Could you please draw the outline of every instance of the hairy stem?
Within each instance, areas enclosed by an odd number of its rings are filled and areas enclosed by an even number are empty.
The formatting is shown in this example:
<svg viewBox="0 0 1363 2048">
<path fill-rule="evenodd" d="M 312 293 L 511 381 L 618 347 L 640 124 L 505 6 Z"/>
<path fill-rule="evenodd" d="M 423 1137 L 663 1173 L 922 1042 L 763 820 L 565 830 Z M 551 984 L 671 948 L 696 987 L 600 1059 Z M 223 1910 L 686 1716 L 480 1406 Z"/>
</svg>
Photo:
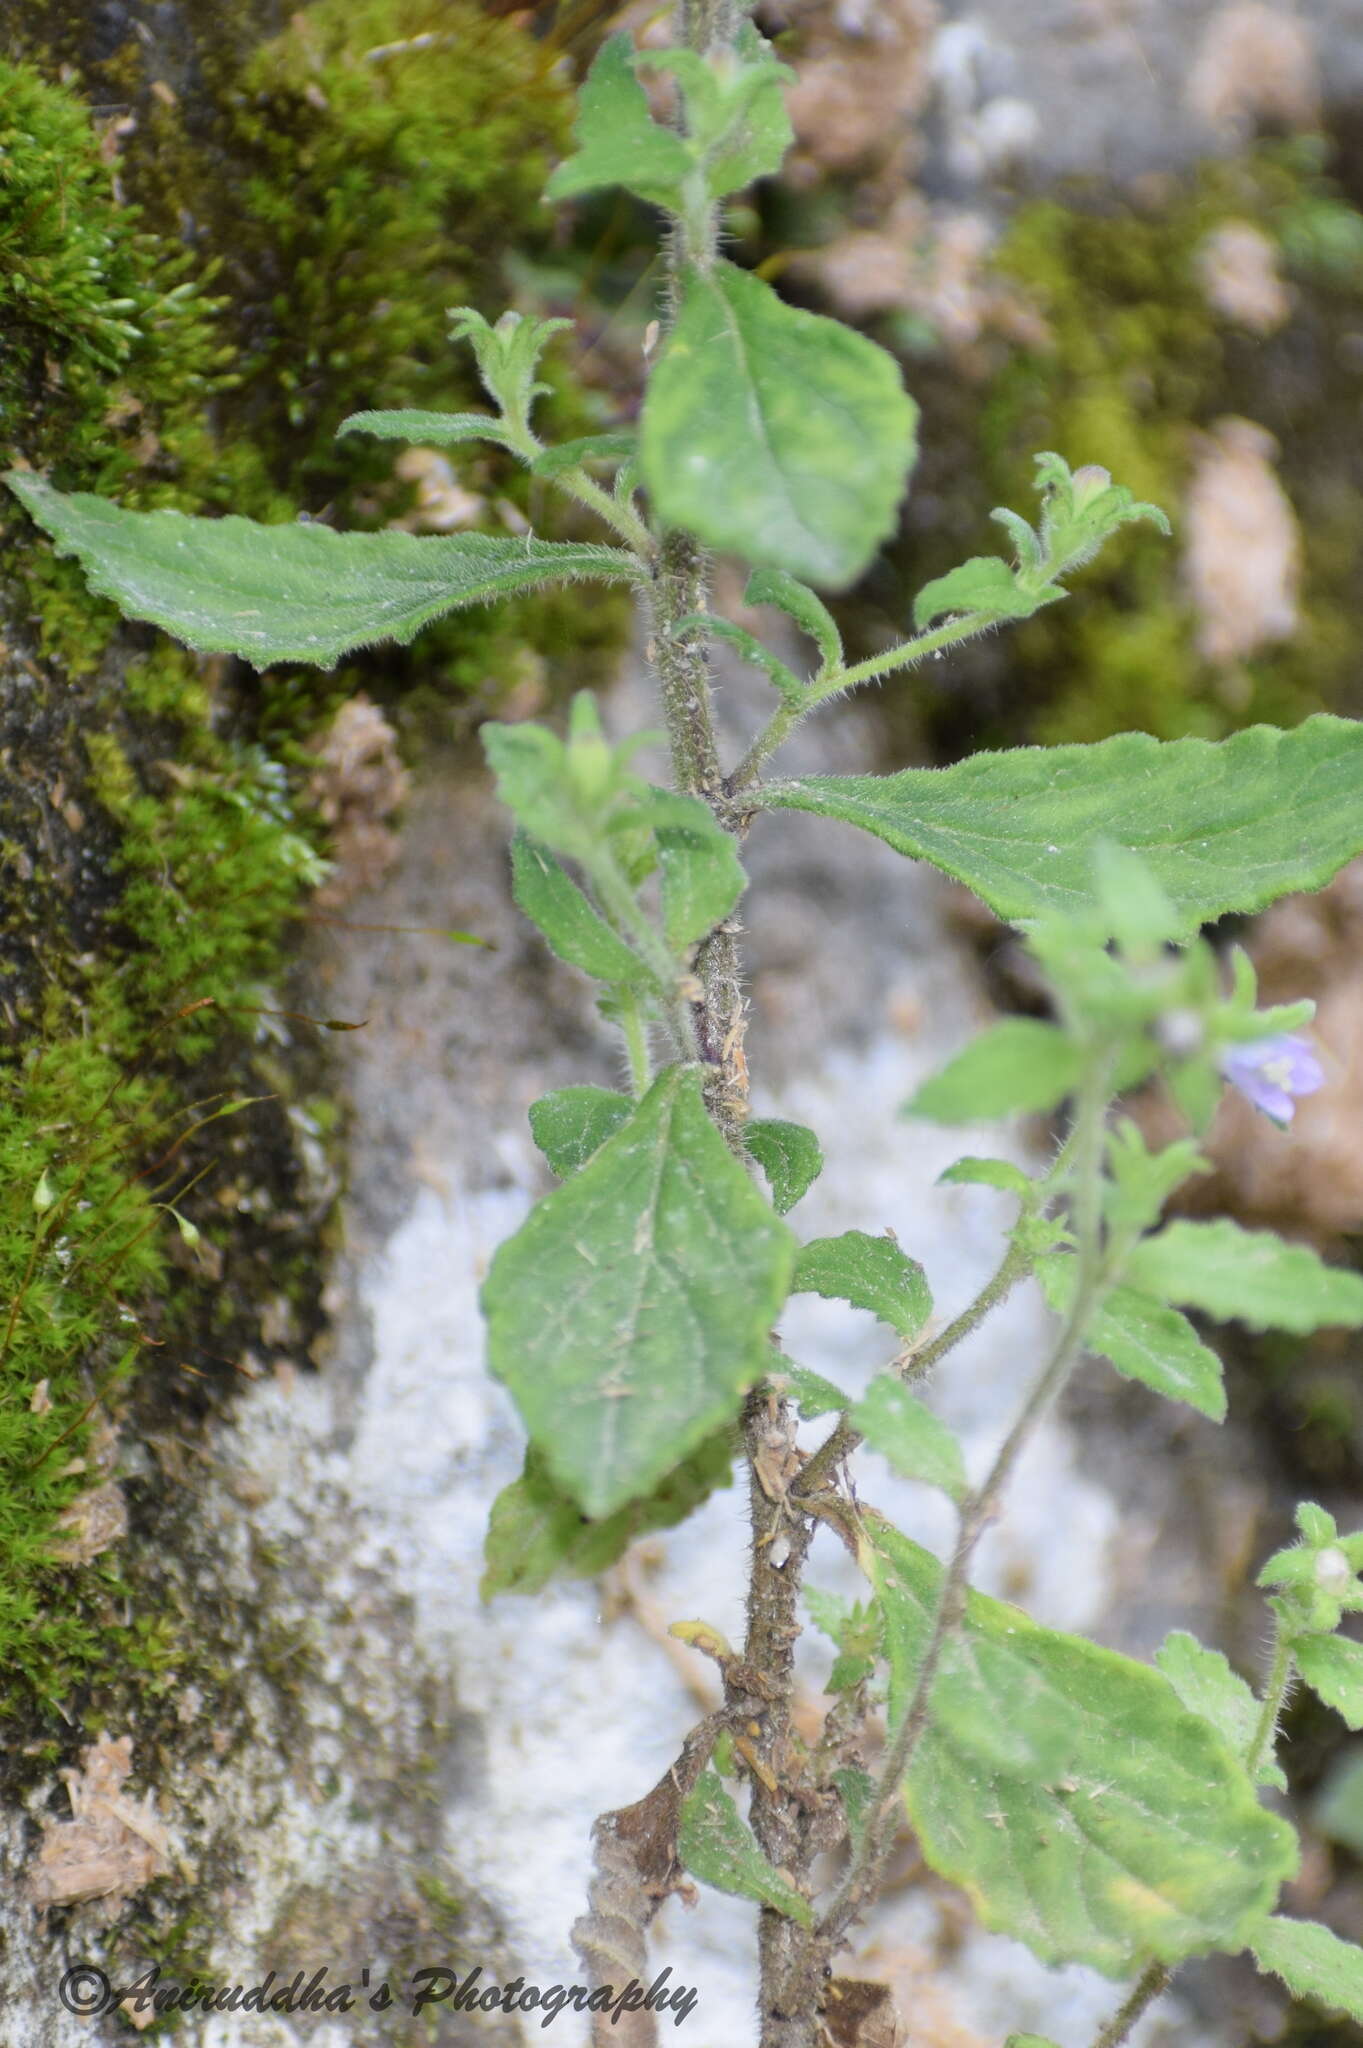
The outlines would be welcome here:
<svg viewBox="0 0 1363 2048">
<path fill-rule="evenodd" d="M 1168 1966 L 1153 1961 L 1143 1973 L 1127 1998 L 1094 2038 L 1093 2048 L 1119 2048 L 1127 2039 L 1131 2030 L 1149 2006 L 1168 1986 L 1172 1973 Z"/>
<path fill-rule="evenodd" d="M 1294 1663 L 1290 1641 L 1282 1625 L 1279 1621 L 1275 1628 L 1274 1652 L 1257 1723 L 1246 1758 L 1246 1767 L 1252 1778 L 1256 1778 L 1259 1771 L 1272 1754 L 1278 1722 L 1294 1677 Z"/>
</svg>

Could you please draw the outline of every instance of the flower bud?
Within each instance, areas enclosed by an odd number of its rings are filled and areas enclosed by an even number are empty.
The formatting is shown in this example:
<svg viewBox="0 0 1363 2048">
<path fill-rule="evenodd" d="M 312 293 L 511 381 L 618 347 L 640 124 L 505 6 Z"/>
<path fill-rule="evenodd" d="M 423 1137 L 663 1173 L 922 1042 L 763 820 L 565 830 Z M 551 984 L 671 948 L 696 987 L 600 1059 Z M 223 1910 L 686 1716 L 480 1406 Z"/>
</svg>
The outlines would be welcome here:
<svg viewBox="0 0 1363 2048">
<path fill-rule="evenodd" d="M 1338 1598 L 1350 1589 L 1354 1578 L 1353 1570 L 1346 1555 L 1339 1547 L 1331 1546 L 1320 1551 L 1314 1563 L 1314 1577 L 1317 1585 L 1323 1592 Z"/>
<path fill-rule="evenodd" d="M 1099 465 L 1084 465 L 1074 472 L 1072 478 L 1073 502 L 1076 512 L 1083 510 L 1112 486 L 1111 472 Z"/>
</svg>

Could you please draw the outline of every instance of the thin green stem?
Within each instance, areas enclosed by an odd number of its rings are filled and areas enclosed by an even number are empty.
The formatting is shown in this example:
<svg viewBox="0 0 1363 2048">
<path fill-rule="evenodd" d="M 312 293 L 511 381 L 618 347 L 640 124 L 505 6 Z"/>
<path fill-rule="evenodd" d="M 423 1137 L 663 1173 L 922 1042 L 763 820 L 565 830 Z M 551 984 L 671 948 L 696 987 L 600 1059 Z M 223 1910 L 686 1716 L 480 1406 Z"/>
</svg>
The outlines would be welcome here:
<svg viewBox="0 0 1363 2048">
<path fill-rule="evenodd" d="M 680 969 L 661 936 L 646 916 L 607 847 L 586 869 L 593 888 L 609 919 L 640 955 L 667 1007 L 668 1022 L 681 1059 L 696 1059 L 698 1047 L 691 1015 L 679 992 Z"/>
<path fill-rule="evenodd" d="M 812 683 L 799 706 L 783 703 L 751 745 L 725 786 L 735 796 L 754 781 L 763 764 L 803 718 L 820 705 L 856 687 L 899 669 L 911 667 L 940 651 L 985 632 L 997 621 L 972 614 L 956 618 L 845 669 L 834 669 L 827 677 Z"/>
<path fill-rule="evenodd" d="M 908 1354 L 901 1368 L 902 1378 L 915 1381 L 922 1378 L 939 1363 L 942 1358 L 975 1330 L 1029 1272 L 1033 1262 L 1032 1255 L 1010 1241 L 1007 1252 L 996 1271 L 973 1301 L 927 1345 Z"/>
<path fill-rule="evenodd" d="M 630 505 L 625 504 L 600 485 L 580 465 L 550 480 L 578 501 L 592 510 L 648 565 L 654 560 L 657 545 L 646 524 Z"/>
<path fill-rule="evenodd" d="M 636 1100 L 642 1099 L 652 1079 L 652 1069 L 646 1028 L 637 997 L 632 991 L 623 991 L 620 999 L 619 1018 L 629 1060 L 632 1085 Z"/>
<path fill-rule="evenodd" d="M 1256 1778 L 1262 1767 L 1271 1757 L 1279 1718 L 1294 1677 L 1294 1661 L 1290 1639 L 1279 1620 L 1275 1625 L 1274 1653 L 1256 1725 L 1246 1758 L 1246 1768 L 1252 1778 Z"/>
</svg>

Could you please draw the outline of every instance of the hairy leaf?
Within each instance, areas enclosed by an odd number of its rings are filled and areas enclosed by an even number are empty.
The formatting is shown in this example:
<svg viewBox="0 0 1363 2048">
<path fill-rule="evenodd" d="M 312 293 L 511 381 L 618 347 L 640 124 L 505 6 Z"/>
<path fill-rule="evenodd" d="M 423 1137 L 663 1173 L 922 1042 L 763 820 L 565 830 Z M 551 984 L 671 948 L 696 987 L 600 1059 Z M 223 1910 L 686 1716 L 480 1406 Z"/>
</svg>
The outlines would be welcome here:
<svg viewBox="0 0 1363 2048">
<path fill-rule="evenodd" d="M 919 1332 L 931 1312 L 932 1300 L 921 1265 L 907 1256 L 891 1238 L 852 1230 L 836 1237 L 815 1239 L 799 1249 L 790 1292 L 813 1292 L 870 1311 L 908 1341 Z"/>
<path fill-rule="evenodd" d="M 1038 1184 L 1013 1162 L 990 1157 L 968 1155 L 956 1161 L 938 1176 L 939 1184 L 966 1184 L 985 1185 L 1019 1196 L 1026 1206 L 1036 1198 Z"/>
<path fill-rule="evenodd" d="M 812 1926 L 811 1903 L 770 1865 L 715 1770 L 706 1768 L 682 1805 L 678 1844 L 680 1859 L 691 1874 L 717 1890 L 763 1903 L 805 1927 Z"/>
<path fill-rule="evenodd" d="M 1130 1975 L 1152 1957 L 1166 1962 L 1243 1943 L 1296 1865 L 1296 1839 L 1289 1824 L 1264 1811 L 1242 1765 L 1205 1721 L 1185 1710 L 1163 1676 L 1147 1666 L 1081 1639 L 1040 1627 L 1017 1608 L 971 1593 L 961 1634 L 947 1644 L 930 1700 L 930 1724 L 905 1781 L 906 1805 L 922 1851 L 930 1866 L 968 1891 L 985 1926 L 1023 1940 L 1047 1963 L 1081 1962 L 1115 1977 Z M 939 1598 L 943 1571 L 937 1560 L 872 1514 L 866 1514 L 868 1563 L 885 1612 L 893 1724 L 904 1713 Z"/>
<path fill-rule="evenodd" d="M 540 450 L 529 464 L 535 474 L 551 478 L 592 461 L 619 463 L 629 460 L 635 452 L 636 438 L 633 430 L 607 431 L 582 437 Z"/>
<path fill-rule="evenodd" d="M 790 1397 L 805 1420 L 813 1420 L 825 1414 L 838 1412 L 850 1408 L 851 1398 L 826 1378 L 783 1358 L 778 1376 L 787 1383 Z"/>
<path fill-rule="evenodd" d="M 1363 1643 L 1337 1635 L 1306 1635 L 1297 1640 L 1293 1647 L 1296 1661 L 1303 1679 L 1325 1704 L 1338 1713 L 1352 1730 L 1363 1729 Z"/>
<path fill-rule="evenodd" d="M 800 1200 L 822 1171 L 824 1160 L 817 1136 L 805 1126 L 780 1119 L 759 1118 L 750 1120 L 743 1129 L 744 1147 L 762 1169 L 771 1189 L 773 1202 L 778 1214 L 784 1215 Z"/>
<path fill-rule="evenodd" d="M 1208 1222 L 1176 1221 L 1134 1247 L 1126 1272 L 1129 1284 L 1157 1298 L 1257 1329 L 1280 1329 L 1303 1335 L 1326 1325 L 1363 1325 L 1363 1275 L 1327 1265 L 1308 1246 L 1286 1243 L 1273 1232 L 1248 1232 L 1228 1218 Z"/>
<path fill-rule="evenodd" d="M 380 439 L 398 439 L 425 446 L 453 445 L 474 440 L 484 440 L 513 448 L 513 438 L 504 421 L 489 415 L 444 413 L 426 410 L 391 410 L 387 411 L 361 411 L 348 416 L 336 430 L 337 438 L 360 432 Z"/>
<path fill-rule="evenodd" d="M 648 977 L 642 962 L 602 918 L 549 849 L 522 830 L 514 836 L 511 849 L 514 898 L 519 908 L 539 928 L 557 956 L 606 983 L 636 983 Z"/>
<path fill-rule="evenodd" d="M 557 1177 L 565 1179 L 585 1165 L 603 1143 L 627 1123 L 635 1106 L 629 1097 L 608 1089 L 589 1085 L 575 1085 L 553 1091 L 532 1104 L 528 1113 L 533 1139 Z"/>
<path fill-rule="evenodd" d="M 1289 732 L 1258 725 L 1216 743 L 1193 739 L 1162 742 L 1131 732 L 1094 744 L 979 753 L 946 769 L 910 769 L 885 777 L 810 777 L 758 787 L 744 797 L 755 808 L 797 808 L 845 821 L 875 834 L 903 854 L 930 861 L 974 890 L 1001 916 L 1019 922 L 1091 906 L 1094 900 L 1093 846 L 1100 838 L 1140 851 L 1176 909 L 1179 939 L 1226 912 L 1257 910 L 1289 891 L 1318 888 L 1363 847 L 1363 723 L 1318 714 Z"/>
<path fill-rule="evenodd" d="M 715 1491 L 732 1483 L 733 1434 L 726 1429 L 705 1440 L 683 1463 L 665 1475 L 645 1498 L 634 1500 L 604 1520 L 591 1522 L 554 1482 L 536 1449 L 528 1448 L 523 1474 L 500 1492 L 493 1504 L 485 1545 L 485 1569 L 479 1588 L 484 1601 L 499 1593 L 535 1594 L 554 1577 L 592 1577 L 608 1569 L 640 1534 L 678 1524 Z"/>
<path fill-rule="evenodd" d="M 1123 1376 L 1140 1381 L 1165 1397 L 1185 1403 L 1219 1423 L 1227 1412 L 1221 1361 L 1197 1336 L 1187 1318 L 1174 1309 L 1128 1287 L 1118 1286 L 1110 1292 L 1084 1332 L 1085 1347 L 1107 1359 Z M 1077 1260 L 1069 1253 L 1048 1254 L 1037 1261 L 1036 1272 L 1051 1308 L 1061 1315 L 1070 1313 L 1077 1281 Z"/>
<path fill-rule="evenodd" d="M 692 170 L 692 156 L 680 134 L 655 122 L 643 88 L 635 75 L 633 41 L 627 33 L 611 36 L 602 46 L 580 90 L 574 134 L 579 150 L 557 167 L 546 185 L 546 196 L 552 200 L 566 199 L 587 191 L 617 185 L 658 206 L 674 209 L 680 205 L 683 184 Z"/>
<path fill-rule="evenodd" d="M 969 1123 L 1015 1112 L 1041 1112 L 1055 1107 L 1076 1088 L 1082 1068 L 1078 1049 L 1057 1026 L 1035 1018 L 1008 1018 L 979 1033 L 949 1065 L 925 1082 L 906 1106 L 904 1113 L 946 1123 Z"/>
<path fill-rule="evenodd" d="M 666 525 L 688 529 L 706 543 L 824 586 L 843 587 L 861 572 L 890 531 L 913 457 L 916 412 L 890 355 L 840 323 L 785 305 L 764 281 L 721 260 L 706 274 L 693 269 L 686 275 L 680 314 L 649 383 L 641 425 L 640 470 L 658 513 Z"/>
<path fill-rule="evenodd" d="M 1295 1998 L 1309 1999 L 1326 2008 L 1341 2011 L 1363 2025 L 1363 1949 L 1342 1939 L 1321 1924 L 1268 1915 L 1254 1928 L 1246 1943 L 1261 1972 L 1278 1976 Z"/>
<path fill-rule="evenodd" d="M 1205 1647 L 1186 1631 L 1175 1631 L 1168 1635 L 1156 1654 L 1156 1664 L 1170 1682 L 1184 1706 L 1214 1727 L 1236 1756 L 1246 1757 L 1256 1732 L 1260 1712 L 1259 1703 L 1250 1687 L 1231 1667 L 1223 1654 Z M 1279 1766 L 1268 1760 L 1257 1773 L 1257 1782 L 1286 1789 L 1286 1778 Z"/>
<path fill-rule="evenodd" d="M 176 511 L 129 512 L 89 493 L 62 494 L 31 472 L 10 472 L 6 481 L 63 553 L 78 557 L 93 591 L 114 601 L 128 616 L 154 623 L 197 650 L 235 652 L 259 668 L 288 660 L 328 667 L 353 648 L 385 640 L 409 642 L 423 625 L 453 610 L 550 581 L 583 578 L 632 581 L 640 572 L 636 559 L 620 548 L 473 534 L 418 536 L 400 532 L 340 533 L 315 522 L 266 526 L 232 515 L 217 519 L 191 517 Z"/>
<path fill-rule="evenodd" d="M 863 1399 L 851 1410 L 850 1420 L 871 1448 L 883 1454 L 900 1474 L 940 1488 L 958 1503 L 968 1491 L 961 1447 L 951 1430 L 892 1373 L 881 1373 L 872 1380 Z"/>
<path fill-rule="evenodd" d="M 495 1256 L 483 1293 L 491 1370 L 508 1386 L 551 1472 L 589 1515 L 603 1517 L 640 1495 L 730 1417 L 740 1397 L 771 1365 L 770 1330 L 788 1290 L 795 1243 L 705 1114 L 699 1069 L 674 1067 L 659 1076 L 628 1122 L 568 1181 L 541 1202 Z"/>
<path fill-rule="evenodd" d="M 921 629 L 943 614 L 980 614 L 998 620 L 1027 618 L 1043 606 L 1068 594 L 1054 586 L 1030 592 L 1022 588 L 1012 568 L 997 557 L 976 557 L 921 588 L 914 601 L 914 623 Z"/>
<path fill-rule="evenodd" d="M 654 829 L 658 849 L 664 931 L 670 947 L 679 952 L 702 939 L 735 908 L 747 882 L 734 837 L 718 824 L 708 806 L 698 798 L 650 788 L 647 799 L 647 817 Z"/>
<path fill-rule="evenodd" d="M 642 51 L 635 61 L 676 75 L 685 103 L 685 132 L 711 197 L 720 198 L 778 170 L 793 137 L 783 86 L 793 75 L 749 21 L 741 23 L 732 51 L 717 61 L 683 48 Z"/>
<path fill-rule="evenodd" d="M 783 610 L 817 645 L 823 667 L 831 669 L 841 665 L 843 658 L 841 634 L 830 612 L 815 592 L 781 570 L 757 569 L 750 576 L 742 599 L 746 606 L 769 604 Z"/>
</svg>

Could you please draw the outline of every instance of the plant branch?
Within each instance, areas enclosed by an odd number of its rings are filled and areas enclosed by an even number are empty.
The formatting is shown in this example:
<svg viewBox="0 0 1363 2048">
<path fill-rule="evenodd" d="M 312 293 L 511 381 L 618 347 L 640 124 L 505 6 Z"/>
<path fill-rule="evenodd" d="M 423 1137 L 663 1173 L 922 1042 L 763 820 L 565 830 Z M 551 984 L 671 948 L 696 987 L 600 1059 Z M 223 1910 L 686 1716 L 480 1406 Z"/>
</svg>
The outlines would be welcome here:
<svg viewBox="0 0 1363 2048">
<path fill-rule="evenodd" d="M 1257 1779 L 1259 1771 L 1272 1754 L 1278 1722 L 1294 1677 L 1294 1663 L 1290 1639 L 1280 1620 L 1275 1622 L 1274 1653 L 1259 1715 L 1246 1758 L 1246 1767 L 1252 1779 Z"/>
<path fill-rule="evenodd" d="M 1102 1135 L 1111 1063 L 1095 1056 L 1080 1092 L 1076 1117 L 1076 1223 L 1079 1242 L 1079 1274 L 1075 1298 L 1047 1362 L 1029 1392 L 984 1481 L 962 1506 L 956 1544 L 944 1579 L 928 1641 L 908 1707 L 888 1747 L 860 1846 L 817 1932 L 832 1941 L 840 1938 L 877 1889 L 899 1814 L 904 1777 L 929 1724 L 931 1692 L 943 1654 L 964 1620 L 969 1568 L 980 1539 L 997 1515 L 1001 1498 L 1022 1451 L 1064 1387 L 1082 1351 L 1084 1333 L 1108 1283 L 1100 1275 Z"/>
</svg>

